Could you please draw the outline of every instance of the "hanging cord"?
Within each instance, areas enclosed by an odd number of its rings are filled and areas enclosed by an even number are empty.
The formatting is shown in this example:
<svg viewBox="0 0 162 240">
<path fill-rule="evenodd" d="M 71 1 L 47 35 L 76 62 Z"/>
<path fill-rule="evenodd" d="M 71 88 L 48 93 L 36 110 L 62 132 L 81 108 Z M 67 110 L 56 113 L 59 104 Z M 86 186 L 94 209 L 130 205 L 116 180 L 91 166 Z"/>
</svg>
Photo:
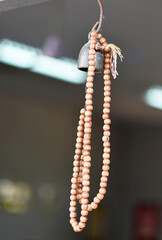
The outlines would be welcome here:
<svg viewBox="0 0 162 240">
<path fill-rule="evenodd" d="M 98 0 L 98 2 L 100 9 L 100 14 L 99 21 L 96 22 L 92 29 L 93 32 L 95 30 L 98 34 L 100 32 L 102 27 L 104 15 L 104 10 L 103 5 L 101 0 Z"/>
</svg>

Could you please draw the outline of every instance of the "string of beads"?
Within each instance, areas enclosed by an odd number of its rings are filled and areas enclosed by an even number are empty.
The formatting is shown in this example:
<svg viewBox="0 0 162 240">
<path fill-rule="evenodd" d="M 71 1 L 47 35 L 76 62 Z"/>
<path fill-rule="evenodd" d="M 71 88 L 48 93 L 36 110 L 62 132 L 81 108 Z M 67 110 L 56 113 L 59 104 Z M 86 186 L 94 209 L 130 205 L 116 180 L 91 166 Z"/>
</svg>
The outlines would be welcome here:
<svg viewBox="0 0 162 240">
<path fill-rule="evenodd" d="M 106 190 L 108 179 L 109 174 L 110 154 L 110 143 L 109 139 L 110 135 L 110 127 L 111 121 L 109 115 L 110 111 L 111 93 L 110 94 L 111 86 L 110 88 L 111 83 L 110 79 L 111 57 L 110 50 L 105 38 L 99 33 L 92 31 L 90 39 L 89 62 L 86 84 L 85 106 L 80 112 L 80 116 L 77 131 L 76 147 L 73 165 L 73 175 L 71 181 L 71 185 L 70 208 L 69 207 L 70 215 L 70 222 L 75 232 L 80 232 L 86 227 L 87 217 L 89 212 L 98 207 L 98 205 L 104 197 Z M 102 117 L 104 121 L 103 130 L 103 163 L 101 177 L 100 182 L 100 186 L 98 194 L 94 197 L 92 202 L 89 204 L 90 178 L 91 156 L 90 152 L 91 150 L 91 131 L 92 127 L 93 93 L 93 84 L 95 73 L 95 58 L 96 50 L 98 50 L 101 49 L 105 52 L 104 77 L 104 96 L 103 113 Z M 77 203 L 77 199 L 81 205 L 81 214 L 79 224 L 76 219 L 77 215 L 76 210 Z"/>
</svg>

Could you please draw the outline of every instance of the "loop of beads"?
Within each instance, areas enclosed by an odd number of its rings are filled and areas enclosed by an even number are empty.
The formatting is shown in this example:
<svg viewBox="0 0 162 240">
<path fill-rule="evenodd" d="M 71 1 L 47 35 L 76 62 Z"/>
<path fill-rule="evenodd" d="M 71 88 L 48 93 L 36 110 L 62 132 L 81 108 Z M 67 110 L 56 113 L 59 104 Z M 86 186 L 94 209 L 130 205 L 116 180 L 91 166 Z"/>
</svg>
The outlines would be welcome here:
<svg viewBox="0 0 162 240">
<path fill-rule="evenodd" d="M 89 62 L 88 72 L 87 76 L 86 85 L 85 108 L 81 109 L 80 114 L 76 143 L 76 147 L 73 165 L 73 175 L 71 181 L 71 185 L 70 208 L 69 207 L 70 215 L 70 222 L 75 232 L 81 232 L 85 228 L 87 220 L 88 212 L 98 207 L 98 205 L 104 197 L 106 190 L 109 173 L 110 155 L 110 144 L 109 140 L 110 134 L 110 127 L 111 121 L 109 117 L 111 97 L 110 96 L 111 85 L 110 76 L 110 61 L 111 56 L 109 52 L 108 44 L 101 34 L 96 32 L 92 30 L 90 39 Z M 93 94 L 93 82 L 95 74 L 95 58 L 96 50 L 100 49 L 104 50 L 105 54 L 104 77 L 104 96 L 103 113 L 102 117 L 104 121 L 103 130 L 103 163 L 99 191 L 91 203 L 89 203 L 90 179 L 91 155 L 90 156 L 91 146 L 91 136 L 92 120 L 93 100 L 92 102 Z M 76 219 L 77 215 L 76 211 L 77 199 L 81 205 L 81 215 L 79 224 Z"/>
</svg>

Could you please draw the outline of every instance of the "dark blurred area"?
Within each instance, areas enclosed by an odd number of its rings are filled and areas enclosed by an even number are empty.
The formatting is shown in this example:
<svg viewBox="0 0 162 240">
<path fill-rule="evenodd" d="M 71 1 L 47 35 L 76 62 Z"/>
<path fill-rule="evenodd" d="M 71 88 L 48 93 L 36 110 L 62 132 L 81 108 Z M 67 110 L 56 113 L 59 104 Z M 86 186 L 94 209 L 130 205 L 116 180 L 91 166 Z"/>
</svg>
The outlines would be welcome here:
<svg viewBox="0 0 162 240">
<path fill-rule="evenodd" d="M 108 42 L 112 42 L 121 47 L 124 58 L 124 63 L 118 63 L 119 78 L 112 80 L 111 131 L 111 171 L 106 196 L 98 209 L 90 213 L 87 228 L 81 233 L 74 233 L 69 222 L 69 199 L 73 159 L 77 126 L 80 108 L 84 105 L 85 85 L 81 84 L 73 83 L 63 81 L 54 77 L 42 75 L 24 68 L 7 64 L 2 59 L 2 45 L 0 41 L 0 163 L 0 240 L 70 240 L 74 239 L 97 240 L 109 239 L 114 240 L 162 240 L 161 226 L 162 186 L 162 103 L 158 109 L 148 106 L 145 101 L 145 92 L 155 86 L 162 87 L 162 75 L 161 71 L 162 55 L 162 50 L 161 46 L 162 38 L 161 24 L 162 20 L 162 1 L 142 0 L 131 1 L 125 0 L 103 0 L 105 15 L 103 29 L 103 33 Z M 6 39 L 42 50 L 43 54 L 53 58 L 64 57 L 76 60 L 80 49 L 87 41 L 88 33 L 98 18 L 99 12 L 97 1 L 76 0 L 30 1 L 11 1 L 5 0 L 0 3 L 0 40 Z M 91 200 L 98 190 L 102 160 L 102 126 L 103 83 L 102 74 L 95 77 L 92 146 Z M 158 93 L 158 104 L 160 104 L 160 94 Z M 17 55 L 10 52 L 11 58 Z M 61 72 L 66 71 L 62 67 Z"/>
</svg>

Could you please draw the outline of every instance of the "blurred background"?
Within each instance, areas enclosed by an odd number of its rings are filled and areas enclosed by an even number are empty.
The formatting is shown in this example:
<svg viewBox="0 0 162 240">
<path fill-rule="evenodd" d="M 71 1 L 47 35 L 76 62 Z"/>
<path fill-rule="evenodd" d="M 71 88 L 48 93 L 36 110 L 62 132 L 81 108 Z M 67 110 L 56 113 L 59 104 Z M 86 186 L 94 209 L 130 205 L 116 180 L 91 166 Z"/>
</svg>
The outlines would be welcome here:
<svg viewBox="0 0 162 240">
<path fill-rule="evenodd" d="M 84 106 L 84 83 L 86 76 L 76 68 L 76 62 L 80 49 L 87 41 L 87 37 L 89 32 L 99 16 L 99 9 L 97 1 L 91 0 L 45 0 L 5 0 L 0 2 L 0 240 L 64 240 L 81 239 L 98 240 L 102 239 L 121 240 L 155 240 L 162 239 L 161 227 L 162 179 L 162 77 L 161 69 L 162 59 L 162 34 L 161 27 L 162 17 L 161 13 L 162 2 L 158 0 L 130 0 L 103 0 L 105 15 L 103 29 L 103 34 L 108 42 L 112 42 L 121 48 L 124 56 L 124 62 L 118 64 L 119 78 L 112 80 L 111 131 L 111 168 L 109 182 L 105 199 L 97 210 L 90 214 L 87 228 L 81 233 L 74 233 L 69 223 L 69 202 L 70 184 L 77 126 L 80 108 Z M 92 145 L 91 200 L 98 191 L 102 159 L 102 124 L 103 83 L 102 74 L 95 77 Z"/>
</svg>

